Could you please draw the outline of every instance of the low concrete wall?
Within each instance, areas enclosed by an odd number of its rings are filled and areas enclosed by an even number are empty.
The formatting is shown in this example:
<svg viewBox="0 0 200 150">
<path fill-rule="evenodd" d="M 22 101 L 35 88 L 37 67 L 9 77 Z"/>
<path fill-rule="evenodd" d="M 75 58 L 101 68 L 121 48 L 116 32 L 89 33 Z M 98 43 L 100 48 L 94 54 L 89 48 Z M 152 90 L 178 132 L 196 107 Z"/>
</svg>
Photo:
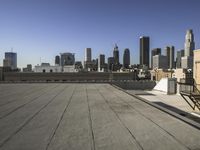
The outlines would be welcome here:
<svg viewBox="0 0 200 150">
<path fill-rule="evenodd" d="M 27 82 L 32 81 L 36 82 L 35 81 L 41 82 L 39 81 L 58 82 L 68 81 L 71 82 L 71 81 L 78 82 L 88 82 L 86 81 L 95 82 L 107 82 L 123 80 L 133 80 L 135 76 L 133 72 L 129 73 L 105 73 L 95 72 L 81 73 L 83 72 L 75 73 L 27 73 L 11 72 L 7 72 L 5 73 L 4 74 L 4 81 L 12 81 L 10 82 L 20 81 Z"/>
<path fill-rule="evenodd" d="M 113 82 L 111 83 L 123 89 L 128 90 L 151 90 L 156 86 L 156 82 L 155 81 L 147 80 L 141 80 L 137 81 L 124 81 L 126 82 L 119 81 Z"/>
</svg>

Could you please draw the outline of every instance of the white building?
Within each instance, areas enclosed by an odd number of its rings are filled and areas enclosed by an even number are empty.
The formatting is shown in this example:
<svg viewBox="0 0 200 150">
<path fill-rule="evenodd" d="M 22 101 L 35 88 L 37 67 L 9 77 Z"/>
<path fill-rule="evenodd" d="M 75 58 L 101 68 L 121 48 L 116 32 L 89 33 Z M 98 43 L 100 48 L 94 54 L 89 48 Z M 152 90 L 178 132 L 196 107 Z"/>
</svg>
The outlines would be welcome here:
<svg viewBox="0 0 200 150">
<path fill-rule="evenodd" d="M 69 65 L 67 66 L 63 66 L 63 72 L 78 72 L 78 69 L 75 69 L 75 65 Z"/>
<path fill-rule="evenodd" d="M 187 30 L 185 38 L 185 56 L 193 56 L 193 50 L 195 49 L 195 45 L 193 32 L 190 28 L 190 30 Z"/>
<path fill-rule="evenodd" d="M 42 64 L 40 65 L 35 66 L 34 72 L 44 72 L 42 73 L 48 72 L 46 73 L 53 72 L 62 72 L 62 67 L 61 66 L 57 66 L 43 65 Z"/>
</svg>

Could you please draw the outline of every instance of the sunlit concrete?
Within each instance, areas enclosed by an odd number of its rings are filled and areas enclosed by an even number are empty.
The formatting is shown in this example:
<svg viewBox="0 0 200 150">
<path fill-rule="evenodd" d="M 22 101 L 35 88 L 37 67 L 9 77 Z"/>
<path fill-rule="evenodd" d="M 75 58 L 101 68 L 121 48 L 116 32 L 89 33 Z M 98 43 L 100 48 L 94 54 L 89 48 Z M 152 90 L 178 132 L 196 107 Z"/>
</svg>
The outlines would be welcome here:
<svg viewBox="0 0 200 150">
<path fill-rule="evenodd" d="M 197 129 L 176 118 L 171 116 L 152 106 L 119 90 L 108 84 L 0 84 L 0 149 L 3 150 L 64 150 L 119 150 L 176 150 L 185 150 L 187 149 L 196 150 L 200 148 L 200 130 Z"/>
</svg>

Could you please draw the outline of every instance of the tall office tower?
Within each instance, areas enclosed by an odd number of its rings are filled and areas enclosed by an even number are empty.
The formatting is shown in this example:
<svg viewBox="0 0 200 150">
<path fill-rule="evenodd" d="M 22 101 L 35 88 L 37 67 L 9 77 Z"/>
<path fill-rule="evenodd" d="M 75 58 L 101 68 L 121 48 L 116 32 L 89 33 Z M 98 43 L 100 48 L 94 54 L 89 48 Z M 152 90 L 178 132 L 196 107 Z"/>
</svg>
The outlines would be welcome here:
<svg viewBox="0 0 200 150">
<path fill-rule="evenodd" d="M 114 57 L 108 57 L 108 69 L 109 71 L 113 71 L 114 59 Z"/>
<path fill-rule="evenodd" d="M 157 55 L 161 55 L 161 48 L 156 48 L 152 50 L 151 53 L 151 68 L 153 68 L 153 56 Z"/>
<path fill-rule="evenodd" d="M 104 54 L 100 54 L 99 56 L 98 63 L 98 67 L 99 71 L 102 71 L 103 68 L 105 68 L 105 55 Z"/>
<path fill-rule="evenodd" d="M 86 48 L 85 51 L 85 62 L 91 62 L 92 58 L 91 48 Z"/>
<path fill-rule="evenodd" d="M 6 67 L 11 67 L 12 71 L 13 69 L 17 69 L 17 53 L 11 52 L 5 52 L 5 57 L 3 61 L 3 66 Z"/>
<path fill-rule="evenodd" d="M 114 65 L 119 65 L 119 52 L 117 44 L 116 43 L 113 51 L 114 63 Z"/>
<path fill-rule="evenodd" d="M 124 51 L 123 58 L 123 67 L 125 68 L 129 68 L 130 62 L 130 52 L 128 48 L 127 47 Z"/>
<path fill-rule="evenodd" d="M 181 58 L 184 57 L 184 50 L 179 50 L 181 51 L 177 51 L 176 65 L 176 68 L 181 68 Z"/>
<path fill-rule="evenodd" d="M 91 68 L 92 64 L 92 49 L 90 48 L 86 48 L 85 51 L 85 55 L 84 64 L 84 68 Z"/>
<path fill-rule="evenodd" d="M 61 66 L 71 65 L 74 65 L 75 63 L 75 58 L 74 53 L 62 53 L 60 54 L 61 56 L 61 64 L 60 62 Z"/>
<path fill-rule="evenodd" d="M 141 36 L 140 39 L 140 65 L 145 65 L 149 67 L 149 37 Z"/>
<path fill-rule="evenodd" d="M 192 29 L 188 29 L 190 30 L 187 30 L 185 38 L 185 52 L 184 56 L 193 56 L 193 50 L 195 49 L 195 45 L 193 32 Z"/>
<path fill-rule="evenodd" d="M 174 46 L 169 47 L 168 45 L 165 49 L 167 58 L 168 59 L 167 63 L 168 61 L 168 68 L 171 69 L 175 68 L 175 66 L 174 63 L 175 65 L 174 58 L 174 48 L 175 50 Z"/>
<path fill-rule="evenodd" d="M 167 61 L 167 56 L 165 56 L 158 54 L 159 55 L 154 55 L 153 58 L 153 67 L 151 68 L 155 69 L 153 68 L 162 69 L 168 69 L 168 64 L 167 63 L 168 59 Z"/>
<path fill-rule="evenodd" d="M 60 56 L 56 55 L 58 56 L 55 56 L 55 65 L 59 66 L 60 64 Z"/>
</svg>

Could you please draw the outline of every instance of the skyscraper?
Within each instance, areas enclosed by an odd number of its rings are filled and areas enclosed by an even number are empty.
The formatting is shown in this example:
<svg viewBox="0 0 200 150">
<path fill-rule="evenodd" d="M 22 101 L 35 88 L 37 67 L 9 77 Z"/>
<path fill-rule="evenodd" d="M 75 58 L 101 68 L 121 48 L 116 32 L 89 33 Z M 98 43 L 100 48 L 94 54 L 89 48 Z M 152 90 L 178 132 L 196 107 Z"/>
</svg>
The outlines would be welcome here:
<svg viewBox="0 0 200 150">
<path fill-rule="evenodd" d="M 12 71 L 13 69 L 17 69 L 17 53 L 11 52 L 5 52 L 5 59 L 3 61 L 3 66 L 6 67 L 11 67 Z"/>
<path fill-rule="evenodd" d="M 184 57 L 184 50 L 179 50 L 181 51 L 177 51 L 176 65 L 176 68 L 181 68 L 181 58 Z"/>
<path fill-rule="evenodd" d="M 149 67 L 149 37 L 141 36 L 140 39 L 140 65 L 145 65 Z"/>
<path fill-rule="evenodd" d="M 108 69 L 109 71 L 113 71 L 114 59 L 113 57 L 108 57 Z"/>
<path fill-rule="evenodd" d="M 188 56 L 193 56 L 193 50 L 195 49 L 195 45 L 193 32 L 192 29 L 188 29 L 190 30 L 187 30 L 185 38 L 185 54 L 183 55 Z"/>
<path fill-rule="evenodd" d="M 92 64 L 92 49 L 90 48 L 86 48 L 85 51 L 85 55 L 84 64 L 84 68 L 87 68 L 85 69 L 91 68 Z"/>
<path fill-rule="evenodd" d="M 116 43 L 113 51 L 114 63 L 114 65 L 119 65 L 119 52 L 117 44 Z"/>
<path fill-rule="evenodd" d="M 72 65 L 76 64 L 75 63 L 75 58 L 74 53 L 63 53 L 59 54 L 61 55 L 61 66 Z"/>
<path fill-rule="evenodd" d="M 157 55 L 161 55 L 161 48 L 156 48 L 152 50 L 151 53 L 151 68 L 153 68 L 153 56 Z"/>
<path fill-rule="evenodd" d="M 92 58 L 91 52 L 91 48 L 86 48 L 85 51 L 85 62 L 91 62 Z"/>
<path fill-rule="evenodd" d="M 161 69 L 168 69 L 167 58 L 167 56 L 165 56 L 158 54 L 160 55 L 154 55 L 153 58 L 153 65 L 152 63 L 153 67 L 151 68 L 156 69 L 154 68 Z"/>
<path fill-rule="evenodd" d="M 125 68 L 129 68 L 130 62 L 130 52 L 128 48 L 127 47 L 124 51 L 123 58 L 123 67 Z"/>
<path fill-rule="evenodd" d="M 58 65 L 59 67 L 60 63 L 60 56 L 56 55 L 58 56 L 55 56 L 55 65 Z"/>
<path fill-rule="evenodd" d="M 104 70 L 105 66 L 105 55 L 104 54 L 100 54 L 99 56 L 98 63 L 98 67 L 99 71 L 102 71 L 103 68 Z"/>
<path fill-rule="evenodd" d="M 174 63 L 175 65 L 174 60 L 174 48 L 175 50 L 174 46 L 169 47 L 168 45 L 165 49 L 167 58 L 168 59 L 167 64 L 168 62 L 168 68 L 170 69 L 175 68 L 175 66 Z"/>
</svg>

